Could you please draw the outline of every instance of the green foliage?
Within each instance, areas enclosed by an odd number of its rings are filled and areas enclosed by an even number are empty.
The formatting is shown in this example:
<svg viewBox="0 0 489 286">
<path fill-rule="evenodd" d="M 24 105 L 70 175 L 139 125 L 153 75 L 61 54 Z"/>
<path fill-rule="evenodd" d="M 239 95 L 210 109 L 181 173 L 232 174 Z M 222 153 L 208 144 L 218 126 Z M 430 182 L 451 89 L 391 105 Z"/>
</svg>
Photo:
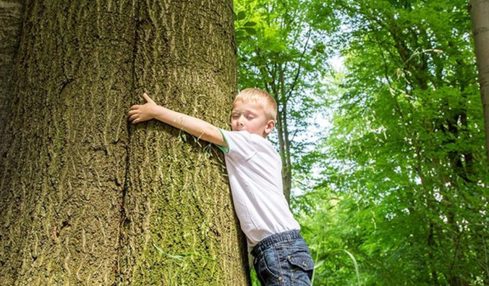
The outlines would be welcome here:
<svg viewBox="0 0 489 286">
<path fill-rule="evenodd" d="M 347 70 L 337 87 L 329 87 L 331 107 L 335 109 L 333 129 L 322 148 L 316 151 L 323 165 L 322 182 L 318 187 L 295 202 L 294 208 L 300 212 L 306 235 L 318 260 L 315 285 L 355 285 L 355 268 L 343 251 L 348 251 L 358 261 L 361 285 L 487 285 L 489 281 L 488 249 L 489 235 L 487 214 L 489 193 L 489 173 L 483 147 L 482 112 L 476 79 L 474 56 L 470 40 L 470 23 L 463 1 L 323 1 L 317 2 L 328 6 L 329 17 L 341 22 L 335 31 L 344 43 L 336 43 L 344 56 Z"/>
<path fill-rule="evenodd" d="M 292 200 L 292 207 L 301 223 L 303 233 L 316 261 L 314 285 L 489 285 L 489 240 L 489 168 L 484 156 L 484 140 L 481 103 L 479 98 L 474 54 L 471 42 L 471 29 L 465 1 L 434 0 L 430 1 L 371 0 L 367 1 L 332 0 L 290 1 L 241 1 L 235 1 L 237 37 L 239 44 L 240 86 L 257 86 L 271 89 L 279 71 L 284 71 L 285 85 L 293 86 L 295 68 L 301 67 L 301 76 L 291 97 L 277 97 L 279 103 L 284 99 L 290 100 L 288 117 L 299 130 L 305 130 L 313 114 L 327 107 L 335 113 L 331 130 L 323 135 L 325 140 L 314 150 L 305 148 L 296 150 L 294 179 L 304 194 Z M 340 52 L 345 64 L 345 70 L 331 73 L 326 58 Z"/>
</svg>

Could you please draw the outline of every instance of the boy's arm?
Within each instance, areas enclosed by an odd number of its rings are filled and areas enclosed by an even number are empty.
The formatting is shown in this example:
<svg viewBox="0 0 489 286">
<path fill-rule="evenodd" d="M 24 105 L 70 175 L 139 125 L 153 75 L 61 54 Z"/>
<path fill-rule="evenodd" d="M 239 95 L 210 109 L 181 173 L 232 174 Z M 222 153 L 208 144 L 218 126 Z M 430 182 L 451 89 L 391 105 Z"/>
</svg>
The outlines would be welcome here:
<svg viewBox="0 0 489 286">
<path fill-rule="evenodd" d="M 171 110 L 156 104 L 145 92 L 143 96 L 146 101 L 146 103 L 142 105 L 132 105 L 129 112 L 129 121 L 134 124 L 143 122 L 152 119 L 156 119 L 188 133 L 203 140 L 224 147 L 228 147 L 219 128 L 203 120 L 181 113 Z"/>
</svg>

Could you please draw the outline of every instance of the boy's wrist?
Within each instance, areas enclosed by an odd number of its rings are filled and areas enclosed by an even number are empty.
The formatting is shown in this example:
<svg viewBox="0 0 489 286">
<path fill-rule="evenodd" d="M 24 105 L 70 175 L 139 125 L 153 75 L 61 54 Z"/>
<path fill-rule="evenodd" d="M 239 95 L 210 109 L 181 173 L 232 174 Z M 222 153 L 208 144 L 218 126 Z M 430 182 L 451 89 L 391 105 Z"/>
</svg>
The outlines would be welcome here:
<svg viewBox="0 0 489 286">
<path fill-rule="evenodd" d="M 165 114 L 165 113 L 168 109 L 164 107 L 159 105 L 155 105 L 152 109 L 151 111 L 151 115 L 153 118 L 157 118 Z"/>
</svg>

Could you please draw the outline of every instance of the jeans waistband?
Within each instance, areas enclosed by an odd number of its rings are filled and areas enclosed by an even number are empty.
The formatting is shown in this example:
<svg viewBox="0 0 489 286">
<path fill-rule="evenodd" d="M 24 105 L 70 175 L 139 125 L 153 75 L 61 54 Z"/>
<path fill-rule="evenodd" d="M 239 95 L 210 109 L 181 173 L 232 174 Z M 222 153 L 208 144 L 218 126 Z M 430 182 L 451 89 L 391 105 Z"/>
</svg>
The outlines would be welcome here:
<svg viewBox="0 0 489 286">
<path fill-rule="evenodd" d="M 288 231 L 275 234 L 269 236 L 262 240 L 256 245 L 252 248 L 251 254 L 256 257 L 257 255 L 258 254 L 274 244 L 279 242 L 288 241 L 296 239 L 301 238 L 301 236 L 299 230 L 290 230 L 292 231 Z"/>
</svg>

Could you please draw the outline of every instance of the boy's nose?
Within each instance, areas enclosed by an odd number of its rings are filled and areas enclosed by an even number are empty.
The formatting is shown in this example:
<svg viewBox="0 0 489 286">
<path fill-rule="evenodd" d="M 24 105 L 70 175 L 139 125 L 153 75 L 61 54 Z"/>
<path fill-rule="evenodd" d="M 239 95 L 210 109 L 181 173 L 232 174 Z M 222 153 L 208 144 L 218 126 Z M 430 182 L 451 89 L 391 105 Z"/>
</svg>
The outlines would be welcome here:
<svg viewBox="0 0 489 286">
<path fill-rule="evenodd" d="M 240 116 L 237 121 L 238 125 L 239 126 L 243 126 L 244 125 L 244 121 L 242 116 Z"/>
</svg>

